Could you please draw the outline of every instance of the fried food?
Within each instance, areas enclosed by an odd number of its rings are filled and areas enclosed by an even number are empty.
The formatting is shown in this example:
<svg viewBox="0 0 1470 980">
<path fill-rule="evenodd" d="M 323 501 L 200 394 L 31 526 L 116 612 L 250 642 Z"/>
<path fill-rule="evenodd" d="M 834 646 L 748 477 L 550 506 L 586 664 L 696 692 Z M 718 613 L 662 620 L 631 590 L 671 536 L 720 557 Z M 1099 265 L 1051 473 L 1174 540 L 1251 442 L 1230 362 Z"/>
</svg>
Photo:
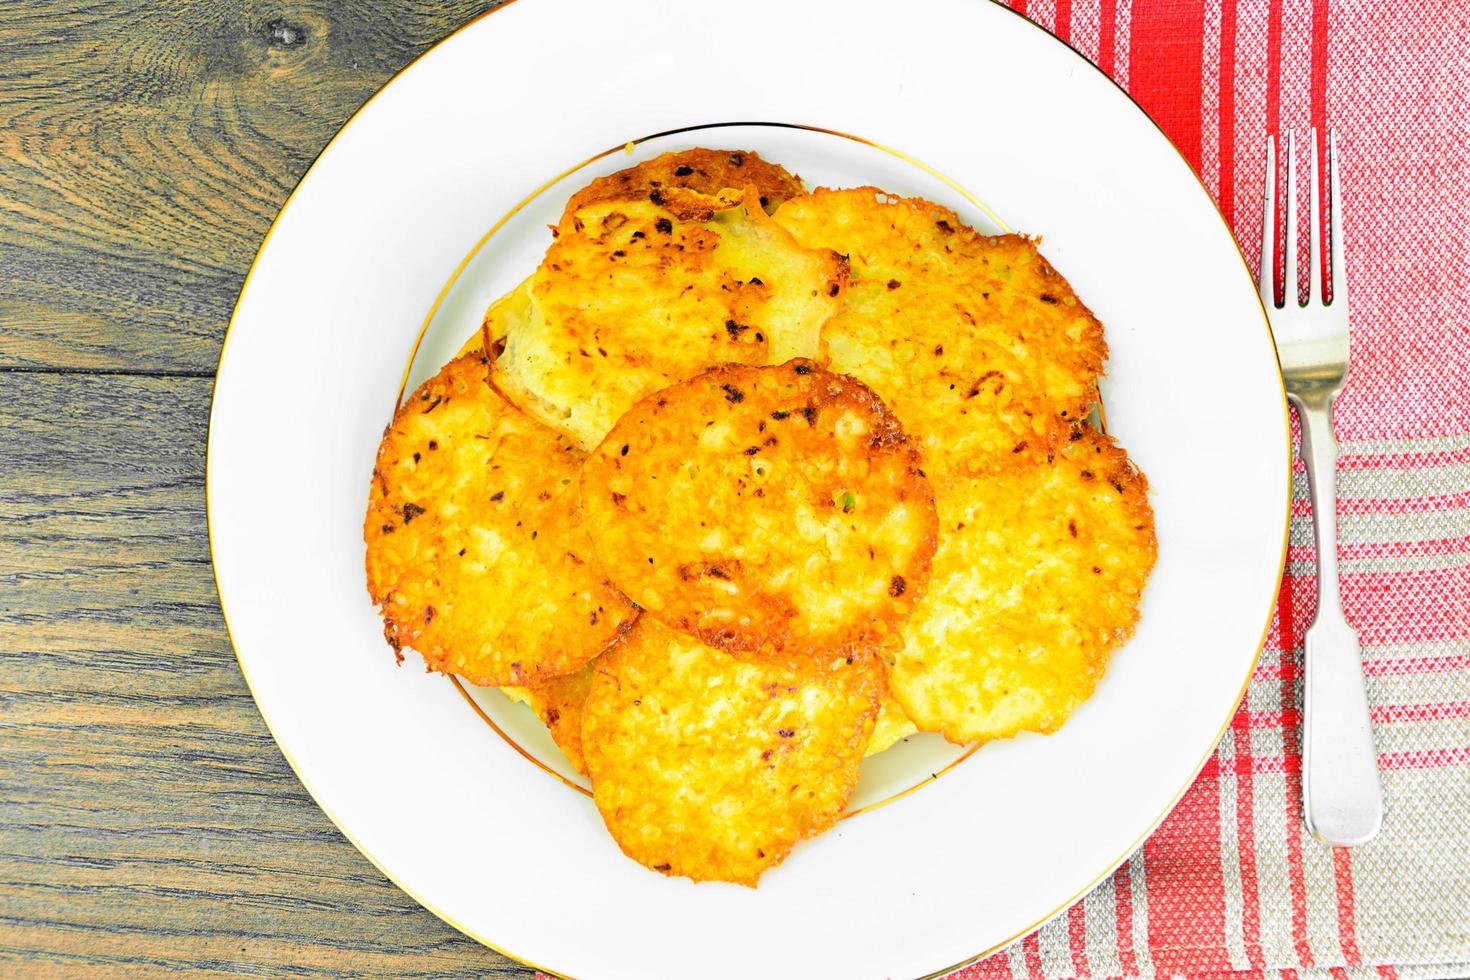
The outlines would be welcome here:
<svg viewBox="0 0 1470 980">
<path fill-rule="evenodd" d="M 514 289 L 495 300 L 485 313 L 480 328 L 467 338 L 455 357 L 462 357 L 468 354 L 486 351 L 490 353 L 492 362 L 499 351 L 503 339 L 512 324 L 530 315 L 530 280 L 529 276 Z"/>
<path fill-rule="evenodd" d="M 594 199 L 564 219 L 531 284 L 529 315 L 508 321 L 504 350 L 497 362 L 497 383 L 513 401 L 590 449 L 639 398 L 723 362 L 766 364 L 817 354 L 821 325 L 839 308 L 847 276 L 846 262 L 830 250 L 803 248 L 760 207 L 760 191 L 752 183 L 737 192 L 711 196 L 687 189 L 637 200 Z"/>
<path fill-rule="evenodd" d="M 753 885 L 765 870 L 780 863 L 796 843 L 828 829 L 838 819 L 857 781 L 859 765 L 878 711 L 883 679 L 882 664 L 872 657 L 796 666 L 741 661 L 644 617 L 596 664 L 592 686 L 583 710 L 583 746 L 597 806 L 612 836 L 631 859 L 666 875 Z"/>
<path fill-rule="evenodd" d="M 898 742 L 918 732 L 918 728 L 903 710 L 899 703 L 885 687 L 878 716 L 867 749 L 865 757 L 874 755 L 886 750 Z"/>
<path fill-rule="evenodd" d="M 769 213 L 786 200 L 805 192 L 799 177 L 749 151 L 732 151 L 698 148 L 667 153 L 653 159 L 594 180 L 569 199 L 561 221 L 575 235 L 578 212 L 594 205 L 618 202 L 652 203 L 649 195 L 672 196 L 697 212 L 716 206 L 705 198 L 718 196 L 721 191 L 736 191 L 733 198 L 719 202 L 721 208 L 728 207 L 744 187 L 754 186 L 758 203 Z M 459 352 L 460 356 L 481 349 L 489 350 L 509 332 L 513 324 L 530 317 L 531 277 L 495 301 L 486 312 L 481 331 L 468 339 Z"/>
<path fill-rule="evenodd" d="M 591 542 L 576 506 L 576 478 L 584 456 L 575 444 L 508 405 L 487 383 L 488 362 L 483 354 L 470 354 L 453 361 L 411 395 L 387 429 L 377 455 L 365 521 L 367 586 L 384 619 L 385 635 L 396 652 L 407 646 L 419 652 L 431 669 L 452 673 L 480 685 L 526 684 L 575 670 L 602 651 L 633 619 L 637 612 L 590 564 Z"/>
<path fill-rule="evenodd" d="M 954 212 L 921 198 L 899 198 L 868 186 L 849 190 L 820 190 L 784 203 L 775 214 L 776 222 L 791 231 L 804 246 L 831 248 L 849 257 L 852 272 L 844 309 L 825 324 L 822 341 L 830 370 L 851 374 L 873 387 L 923 446 L 928 474 L 1008 472 L 1044 461 L 1074 421 L 1087 416 L 1106 351 L 1101 325 L 1025 236 L 982 236 L 962 223 Z"/>
<path fill-rule="evenodd" d="M 696 148 L 690 150 L 670 152 L 607 176 L 598 178 L 570 198 L 562 220 L 568 221 L 585 208 L 600 203 L 640 201 L 666 196 L 672 191 L 688 190 L 703 195 L 717 195 L 723 190 L 755 187 L 759 206 L 770 211 L 786 200 L 805 192 L 800 178 L 753 152 Z"/>
<path fill-rule="evenodd" d="M 1023 730 L 1053 732 L 1093 690 L 1112 652 L 1129 637 L 1138 618 L 1140 597 L 1157 552 L 1146 481 L 1109 437 L 1079 425 L 1054 462 L 1007 475 L 954 481 L 939 491 L 940 541 L 929 588 L 905 628 L 907 644 L 890 665 L 890 687 L 907 714 L 924 730 L 938 731 L 958 743 L 1007 737 Z"/>
<path fill-rule="evenodd" d="M 635 603 L 664 622 L 731 653 L 813 655 L 901 642 L 896 630 L 923 591 L 935 545 L 936 517 L 931 490 L 919 467 L 919 457 L 897 421 L 867 386 L 799 359 L 774 367 L 726 365 L 646 397 L 624 416 L 588 459 L 582 474 L 582 506 L 589 525 L 597 528 L 596 555 L 609 576 Z"/>
<path fill-rule="evenodd" d="M 593 671 L 598 661 L 594 660 L 574 672 L 546 679 L 524 687 L 504 687 L 500 689 L 508 696 L 529 706 L 547 727 L 556 745 L 560 748 L 576 771 L 588 775 L 582 748 L 581 721 L 582 709 L 593 681 Z"/>
<path fill-rule="evenodd" d="M 592 182 L 568 200 L 543 261 L 529 278 L 493 303 L 456 360 L 412 396 L 383 436 L 366 519 L 368 585 L 392 646 L 419 649 L 432 669 L 451 671 L 531 706 L 575 770 L 588 777 L 607 828 L 627 856 L 665 875 L 755 885 L 764 872 L 840 818 L 858 781 L 860 762 L 922 729 L 962 744 L 1057 729 L 1092 692 L 1112 653 L 1132 633 L 1157 547 L 1145 480 L 1112 439 L 1084 426 L 1107 351 L 1100 324 L 1025 236 L 982 236 L 941 205 L 867 188 L 805 192 L 798 177 L 750 152 L 698 149 L 664 155 Z"/>
</svg>

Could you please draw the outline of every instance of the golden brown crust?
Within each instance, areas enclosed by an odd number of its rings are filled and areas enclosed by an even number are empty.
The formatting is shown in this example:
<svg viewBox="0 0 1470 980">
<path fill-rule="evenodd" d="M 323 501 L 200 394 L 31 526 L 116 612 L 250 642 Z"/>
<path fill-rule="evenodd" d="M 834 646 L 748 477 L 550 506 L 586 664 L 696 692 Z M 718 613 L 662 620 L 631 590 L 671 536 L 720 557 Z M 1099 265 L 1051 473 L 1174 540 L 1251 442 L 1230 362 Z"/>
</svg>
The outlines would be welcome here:
<svg viewBox="0 0 1470 980">
<path fill-rule="evenodd" d="M 786 202 L 774 217 L 806 246 L 831 248 L 850 257 L 852 271 L 844 309 L 824 325 L 822 343 L 831 370 L 852 374 L 874 387 L 923 446 L 929 474 L 939 480 L 953 472 L 972 475 L 1013 470 L 1045 460 L 1074 421 L 1087 415 L 1106 353 L 1101 326 L 1027 238 L 1018 235 L 984 236 L 965 226 L 954 212 L 921 198 L 900 198 L 870 187 L 848 190 L 821 190 Z"/>
<path fill-rule="evenodd" d="M 582 709 L 593 682 L 594 671 L 600 661 L 595 659 L 576 671 L 517 688 L 503 688 L 509 696 L 528 705 L 547 727 L 554 741 L 577 772 L 587 775 L 587 769 L 582 747 Z"/>
<path fill-rule="evenodd" d="M 597 805 L 612 836 L 631 859 L 666 875 L 754 885 L 765 870 L 782 862 L 795 844 L 834 825 L 851 795 L 879 707 L 883 666 L 870 656 L 828 665 L 785 666 L 740 661 L 644 618 L 596 664 L 594 681 L 583 710 L 583 746 Z"/>
<path fill-rule="evenodd" d="M 549 248 L 532 281 L 530 315 L 508 322 L 504 350 L 497 361 L 498 384 L 517 404 L 591 449 L 633 403 L 646 394 L 721 363 L 773 363 L 817 353 L 821 326 L 840 305 L 847 264 L 829 250 L 803 248 L 756 204 L 754 187 L 746 187 L 742 199 L 719 200 L 707 219 L 685 219 L 648 201 L 602 201 L 582 207 Z"/>
<path fill-rule="evenodd" d="M 933 497 L 916 452 L 896 419 L 866 385 L 799 359 L 777 367 L 725 365 L 647 397 L 622 418 L 584 466 L 582 505 L 590 525 L 597 527 L 596 554 L 612 580 L 640 606 L 666 623 L 726 651 L 755 655 L 780 653 L 819 656 L 838 650 L 898 643 L 897 628 L 923 592 L 935 543 L 936 520 Z"/>
<path fill-rule="evenodd" d="M 430 668 L 456 674 L 480 685 L 524 684 L 577 669 L 607 646 L 637 613 L 590 563 L 591 543 L 576 506 L 576 479 L 584 455 L 570 442 L 507 404 L 487 383 L 488 361 L 475 353 L 451 362 L 409 397 L 387 429 L 377 455 L 365 522 L 367 586 L 384 617 L 385 635 L 396 651 L 408 646 L 420 652 Z"/>
<path fill-rule="evenodd" d="M 1023 730 L 1052 732 L 1091 694 L 1113 651 L 1129 637 L 1138 618 L 1140 597 L 1156 557 L 1156 540 L 1146 481 L 1111 438 L 1079 425 L 1055 461 L 1006 475 L 952 480 L 939 490 L 941 533 L 930 588 L 905 628 L 907 643 L 890 665 L 890 687 L 906 712 L 922 730 L 939 731 L 956 743 L 1007 737 Z"/>
<path fill-rule="evenodd" d="M 689 190 L 701 195 L 716 195 L 723 190 L 738 190 L 754 185 L 760 206 L 770 211 L 783 202 L 804 192 L 800 178 L 751 151 L 696 148 L 667 153 L 604 177 L 597 178 L 569 199 L 562 220 L 566 222 L 583 209 L 593 204 L 651 200 L 656 206 L 666 206 L 670 190 Z"/>
</svg>

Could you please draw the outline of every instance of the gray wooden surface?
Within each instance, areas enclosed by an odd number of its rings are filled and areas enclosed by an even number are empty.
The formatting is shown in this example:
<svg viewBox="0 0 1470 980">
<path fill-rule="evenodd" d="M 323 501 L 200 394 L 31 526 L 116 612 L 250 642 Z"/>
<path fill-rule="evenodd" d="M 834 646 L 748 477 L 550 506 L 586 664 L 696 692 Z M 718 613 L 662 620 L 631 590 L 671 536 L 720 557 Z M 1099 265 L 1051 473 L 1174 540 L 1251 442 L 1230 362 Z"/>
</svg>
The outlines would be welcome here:
<svg viewBox="0 0 1470 980">
<path fill-rule="evenodd" d="M 179 969 L 225 972 L 527 975 L 529 971 L 474 943 L 417 906 L 359 855 L 305 794 L 266 731 L 241 678 L 222 623 L 210 569 L 204 510 L 204 445 L 212 376 L 228 317 L 248 265 L 270 221 L 315 154 L 370 92 L 429 44 L 492 4 L 477 0 L 418 3 L 113 0 L 0 0 L 0 975 L 152 972 Z"/>
</svg>

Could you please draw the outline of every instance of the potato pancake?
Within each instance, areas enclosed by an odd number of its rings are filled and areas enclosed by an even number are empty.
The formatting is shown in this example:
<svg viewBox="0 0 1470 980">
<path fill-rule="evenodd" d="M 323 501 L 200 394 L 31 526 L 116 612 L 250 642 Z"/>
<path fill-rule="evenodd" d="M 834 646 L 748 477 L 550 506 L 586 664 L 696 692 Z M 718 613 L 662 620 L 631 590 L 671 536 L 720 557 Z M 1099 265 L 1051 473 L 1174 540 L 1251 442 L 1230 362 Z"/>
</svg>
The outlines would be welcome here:
<svg viewBox="0 0 1470 980">
<path fill-rule="evenodd" d="M 770 211 L 786 200 L 804 193 L 802 181 L 779 165 L 766 161 L 752 151 L 696 148 L 690 150 L 670 152 L 607 176 L 597 178 L 570 198 L 564 212 L 563 221 L 570 220 L 581 210 L 591 205 L 612 201 L 618 202 L 641 201 L 664 196 L 671 190 L 687 190 L 706 195 L 717 195 L 720 191 L 755 186 L 759 205 Z"/>
<path fill-rule="evenodd" d="M 612 836 L 631 859 L 666 875 L 753 885 L 765 870 L 782 862 L 794 845 L 834 825 L 857 783 L 859 766 L 879 709 L 883 665 L 872 656 L 799 666 L 743 662 L 644 617 L 595 666 L 592 686 L 583 709 L 583 747 L 594 790 L 594 800 Z"/>
<path fill-rule="evenodd" d="M 510 320 L 497 367 L 497 384 L 518 404 L 590 449 L 640 397 L 722 363 L 770 364 L 817 353 L 821 326 L 840 306 L 847 275 L 846 262 L 830 250 L 802 248 L 760 208 L 758 190 L 750 184 L 737 196 L 704 197 L 687 190 L 676 215 L 673 197 L 636 201 L 600 200 L 585 205 L 564 223 L 532 280 L 530 315 Z"/>
<path fill-rule="evenodd" d="M 407 646 L 421 653 L 430 668 L 455 674 L 481 685 L 525 684 L 575 670 L 602 651 L 637 614 L 588 560 L 593 549 L 576 504 L 576 480 L 584 455 L 572 442 L 516 410 L 487 384 L 488 360 L 478 353 L 452 361 L 410 396 L 387 429 L 377 455 L 365 522 L 367 586 L 384 619 L 386 637 L 396 652 Z"/>
<path fill-rule="evenodd" d="M 530 312 L 530 291 L 531 279 L 528 277 L 514 289 L 495 300 L 485 313 L 480 328 L 468 337 L 456 355 L 460 357 L 476 352 L 489 351 L 494 359 L 511 324 L 528 316 Z"/>
<path fill-rule="evenodd" d="M 594 181 L 571 197 L 562 217 L 575 232 L 575 213 L 592 204 L 613 201 L 645 202 L 658 190 L 682 189 L 696 192 L 688 198 L 702 202 L 700 195 L 715 196 L 722 190 L 738 192 L 746 186 L 754 186 L 760 203 L 767 212 L 805 190 L 799 178 L 751 151 L 732 151 L 699 148 L 668 153 Z M 490 305 L 480 331 L 466 340 L 458 355 L 491 348 L 509 332 L 511 324 L 530 316 L 531 277 Z"/>
<path fill-rule="evenodd" d="M 837 650 L 902 643 L 897 629 L 923 591 L 935 545 L 936 517 L 932 491 L 919 467 L 919 456 L 896 419 L 866 385 L 799 359 L 775 367 L 721 366 L 647 397 L 624 415 L 583 466 L 581 503 L 589 525 L 597 527 L 596 555 L 613 582 L 650 614 L 725 651 L 823 656 Z"/>
<path fill-rule="evenodd" d="M 1023 730 L 1053 732 L 1092 691 L 1111 654 L 1131 634 L 1139 615 L 1139 601 L 1157 552 L 1146 481 L 1109 437 L 1079 425 L 1053 463 L 1006 475 L 952 481 L 938 491 L 941 532 L 929 588 L 904 630 L 908 642 L 890 665 L 890 687 L 904 709 L 922 730 L 938 731 L 958 743 L 1007 737 Z"/>
<path fill-rule="evenodd" d="M 867 749 L 865 757 L 874 755 L 886 750 L 899 741 L 917 733 L 918 729 L 889 691 L 885 687 L 880 709 Z"/>
<path fill-rule="evenodd" d="M 582 748 L 581 723 L 582 708 L 592 684 L 594 667 L 598 664 L 595 659 L 574 672 L 546 679 L 524 687 L 501 687 L 508 696 L 529 706 L 547 727 L 554 741 L 577 772 L 588 775 Z"/>
<path fill-rule="evenodd" d="M 1101 325 L 1027 238 L 1018 235 L 984 236 L 963 224 L 954 212 L 921 198 L 899 198 L 871 187 L 848 190 L 820 190 L 784 203 L 774 217 L 805 246 L 831 248 L 849 257 L 852 272 L 844 309 L 824 326 L 822 341 L 830 370 L 853 375 L 873 387 L 923 446 L 927 473 L 939 479 L 951 472 L 975 474 L 1013 470 L 1045 460 L 1074 421 L 1087 415 L 1106 353 Z"/>
</svg>

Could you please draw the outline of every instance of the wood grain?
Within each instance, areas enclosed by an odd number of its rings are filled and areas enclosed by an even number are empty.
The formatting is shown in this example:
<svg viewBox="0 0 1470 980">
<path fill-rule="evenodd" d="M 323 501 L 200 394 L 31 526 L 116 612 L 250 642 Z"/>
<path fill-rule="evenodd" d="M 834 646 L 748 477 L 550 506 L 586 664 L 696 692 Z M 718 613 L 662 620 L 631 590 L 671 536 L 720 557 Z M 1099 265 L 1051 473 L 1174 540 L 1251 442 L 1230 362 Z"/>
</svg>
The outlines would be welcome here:
<svg viewBox="0 0 1470 980">
<path fill-rule="evenodd" d="M 305 794 L 265 729 L 241 678 L 221 620 L 210 570 L 203 500 L 204 446 L 212 375 L 229 312 L 261 235 L 309 162 L 358 104 L 423 48 L 488 6 L 484 1 L 417 4 L 103 0 L 82 4 L 0 0 L 0 975 L 127 975 L 175 970 L 218 973 L 528 976 L 529 972 L 457 933 L 392 885 L 347 842 Z"/>
<path fill-rule="evenodd" d="M 0 375 L 0 511 L 0 848 L 0 975 L 19 963 L 69 973 L 83 966 L 128 970 L 176 968 L 304 973 L 346 971 L 400 974 L 465 972 L 523 975 L 525 971 L 460 935 L 395 888 L 346 842 L 300 787 L 263 725 L 236 666 L 215 599 L 204 524 L 203 448 L 210 390 L 208 379 Z"/>
<path fill-rule="evenodd" d="M 309 3 L 250 0 L 97 0 L 83 5 L 50 0 L 0 0 L 0 364 L 30 368 L 86 368 L 204 375 L 213 372 L 227 319 L 251 259 L 275 214 L 310 162 L 350 114 L 397 69 L 455 27 L 495 4 L 479 0 L 387 4 L 364 0 Z"/>
</svg>

